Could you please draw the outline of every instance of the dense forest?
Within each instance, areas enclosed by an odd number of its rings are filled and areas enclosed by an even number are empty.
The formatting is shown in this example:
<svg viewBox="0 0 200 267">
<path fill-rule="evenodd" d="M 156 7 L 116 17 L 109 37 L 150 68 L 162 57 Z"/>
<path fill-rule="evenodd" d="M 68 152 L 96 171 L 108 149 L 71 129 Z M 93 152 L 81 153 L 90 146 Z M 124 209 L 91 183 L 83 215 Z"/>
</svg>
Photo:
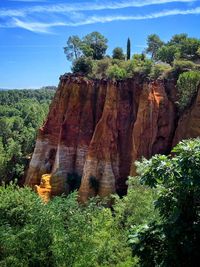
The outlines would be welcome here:
<svg viewBox="0 0 200 267">
<path fill-rule="evenodd" d="M 108 266 L 127 267 L 139 266 L 144 267 L 162 266 L 167 267 L 192 267 L 199 266 L 200 256 L 199 252 L 200 248 L 200 139 L 185 140 L 178 144 L 172 151 L 171 155 L 155 155 L 150 160 L 143 159 L 136 163 L 138 177 L 128 177 L 128 194 L 121 199 L 116 194 L 104 199 L 97 197 L 91 199 L 84 205 L 77 203 L 77 190 L 66 196 L 54 197 L 50 202 L 44 203 L 37 194 L 27 187 L 22 187 L 24 173 L 34 148 L 37 130 L 42 124 L 48 112 L 49 105 L 56 91 L 51 88 L 45 88 L 38 90 L 0 90 L 0 242 L 0 267 L 104 267 Z M 113 51 L 112 56 L 106 55 L 107 45 L 107 39 L 99 33 L 95 32 L 85 36 L 82 40 L 77 36 L 70 36 L 64 49 L 67 59 L 72 61 L 72 71 L 93 78 L 123 79 L 133 77 L 138 74 L 150 79 L 161 78 L 176 78 L 179 97 L 177 103 L 180 112 L 184 111 L 190 104 L 199 87 L 200 81 L 199 63 L 200 57 L 200 40 L 183 34 L 173 36 L 166 44 L 156 35 L 150 35 L 147 40 L 147 48 L 144 53 L 131 56 L 131 40 L 127 39 L 127 50 L 125 54 L 121 47 L 116 47 Z"/>
<path fill-rule="evenodd" d="M 27 165 L 34 147 L 36 137 L 36 133 L 38 129 L 42 124 L 48 112 L 50 103 L 56 90 L 51 89 L 47 89 L 34 90 L 4 90 L 0 91 L 0 183 L 10 181 L 16 179 L 20 182 L 23 179 L 24 171 Z"/>
</svg>

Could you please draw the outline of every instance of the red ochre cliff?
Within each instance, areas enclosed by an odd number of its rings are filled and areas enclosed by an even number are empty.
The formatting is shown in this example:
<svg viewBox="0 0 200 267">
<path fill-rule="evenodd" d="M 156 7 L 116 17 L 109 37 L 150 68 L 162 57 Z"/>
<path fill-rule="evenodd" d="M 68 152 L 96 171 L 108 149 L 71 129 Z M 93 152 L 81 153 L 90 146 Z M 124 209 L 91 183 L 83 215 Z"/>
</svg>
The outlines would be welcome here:
<svg viewBox="0 0 200 267">
<path fill-rule="evenodd" d="M 148 158 L 157 153 L 167 154 L 176 143 L 184 138 L 200 136 L 200 92 L 191 108 L 178 119 L 175 103 L 176 99 L 175 82 L 159 80 L 151 82 L 138 77 L 116 82 L 105 80 L 89 80 L 81 76 L 65 75 L 60 77 L 60 84 L 53 101 L 46 121 L 39 131 L 34 152 L 31 160 L 26 179 L 26 184 L 33 187 L 46 200 L 55 195 L 69 192 L 68 173 L 75 173 L 82 177 L 79 193 L 80 201 L 86 201 L 89 197 L 94 195 L 105 196 L 115 192 L 121 195 L 125 194 L 127 189 L 126 182 L 128 176 L 135 174 L 134 162 L 143 156 Z"/>
</svg>

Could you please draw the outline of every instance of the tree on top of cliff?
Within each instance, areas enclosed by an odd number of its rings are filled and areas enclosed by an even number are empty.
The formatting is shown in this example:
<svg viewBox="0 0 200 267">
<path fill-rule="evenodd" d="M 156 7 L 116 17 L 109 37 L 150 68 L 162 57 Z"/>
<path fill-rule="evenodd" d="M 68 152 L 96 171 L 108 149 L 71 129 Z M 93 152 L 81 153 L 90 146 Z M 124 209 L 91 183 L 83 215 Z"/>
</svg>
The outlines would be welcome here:
<svg viewBox="0 0 200 267">
<path fill-rule="evenodd" d="M 92 32 L 81 39 L 77 36 L 71 36 L 68 38 L 67 45 L 64 49 L 64 53 L 66 54 L 67 59 L 71 61 L 76 60 L 81 56 L 90 57 L 95 60 L 99 60 L 103 58 L 104 58 L 106 51 L 108 46 L 107 45 L 108 40 L 100 33 L 98 32 Z"/>
<path fill-rule="evenodd" d="M 81 56 L 81 57 L 77 59 L 74 61 L 73 62 L 72 69 L 73 73 L 80 73 L 86 75 L 87 75 L 92 72 L 93 62 L 90 57 Z"/>
<path fill-rule="evenodd" d="M 115 59 L 124 60 L 125 58 L 123 51 L 124 50 L 120 47 L 116 47 L 115 49 L 114 47 L 112 54 L 112 58 Z"/>
<path fill-rule="evenodd" d="M 81 39 L 77 36 L 70 36 L 67 41 L 67 45 L 68 46 L 64 47 L 64 53 L 65 53 L 67 58 L 69 61 L 73 61 L 75 58 L 75 60 L 79 58 L 82 52 L 81 51 Z"/>
<path fill-rule="evenodd" d="M 162 47 L 164 44 L 163 40 L 162 42 L 159 36 L 155 34 L 152 34 L 148 36 L 147 41 L 147 47 L 146 52 L 151 54 L 152 59 L 156 60 L 157 58 L 157 53 L 158 49 Z"/>
<path fill-rule="evenodd" d="M 195 61 L 199 59 L 200 57 L 199 52 L 198 52 L 200 48 L 200 39 L 188 37 L 188 35 L 184 33 L 180 34 L 177 34 L 173 36 L 172 37 L 167 43 L 162 42 L 159 37 L 158 35 L 154 34 L 148 36 L 147 43 L 147 47 L 146 52 L 151 54 L 152 58 L 153 59 L 158 61 L 158 60 L 166 63 L 173 64 L 174 60 L 178 59 L 191 60 Z"/>
<path fill-rule="evenodd" d="M 131 54 L 131 43 L 129 38 L 128 37 L 127 44 L 127 60 L 130 60 Z"/>
<path fill-rule="evenodd" d="M 84 37 L 82 43 L 82 50 L 84 55 L 88 57 L 92 57 L 94 60 L 98 60 L 102 59 L 105 55 L 106 51 L 108 47 L 107 44 L 108 40 L 101 34 L 98 32 L 92 32 Z"/>
</svg>

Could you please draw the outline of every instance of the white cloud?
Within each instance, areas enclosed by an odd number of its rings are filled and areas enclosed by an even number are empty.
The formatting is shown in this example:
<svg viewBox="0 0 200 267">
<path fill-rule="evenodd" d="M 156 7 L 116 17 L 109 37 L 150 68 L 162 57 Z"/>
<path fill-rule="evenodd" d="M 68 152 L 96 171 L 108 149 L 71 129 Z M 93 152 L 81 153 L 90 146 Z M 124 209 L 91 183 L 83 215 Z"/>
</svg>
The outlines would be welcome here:
<svg viewBox="0 0 200 267">
<path fill-rule="evenodd" d="M 11 2 L 47 2 L 47 0 L 8 0 Z"/>
<path fill-rule="evenodd" d="M 98 0 L 100 1 L 95 1 L 92 3 L 89 2 L 81 3 L 76 2 L 72 4 L 60 4 L 44 6 L 36 6 L 31 9 L 32 10 L 26 10 L 29 11 L 38 12 L 57 13 L 61 13 L 75 11 L 85 11 L 110 10 L 127 8 L 136 7 L 140 7 L 152 5 L 157 5 L 171 3 L 179 2 L 184 3 L 193 3 L 197 1 L 198 0 L 142 0 L 134 0 L 108 1 L 104 0 L 102 1 Z"/>
<path fill-rule="evenodd" d="M 45 23 L 38 22 L 24 21 L 20 20 L 16 18 L 14 18 L 12 24 L 9 26 L 13 27 L 17 27 L 25 29 L 33 32 L 40 33 L 51 33 L 50 30 L 50 28 L 58 26 L 65 26 L 66 24 L 61 22 Z"/>
<path fill-rule="evenodd" d="M 84 4 L 80 2 L 76 2 L 72 4 L 67 4 L 63 3 L 51 5 L 40 5 L 32 6 L 31 8 L 11 9 L 0 9 L 0 17 L 4 17 L 9 16 L 7 17 L 16 16 L 21 17 L 29 14 L 40 13 L 54 13 L 62 14 L 68 12 L 68 13 L 73 12 L 87 11 L 108 10 L 120 9 L 127 8 L 136 7 L 140 7 L 152 5 L 157 5 L 171 3 L 179 2 L 184 3 L 193 3 L 197 1 L 198 0 L 133 0 L 107 1 L 105 0 L 101 1 L 99 0 L 92 3 L 88 2 L 85 2 Z M 33 0 L 16 0 L 18 1 L 29 2 L 33 2 Z M 37 0 L 34 2 L 42 2 L 47 0 Z"/>
<path fill-rule="evenodd" d="M 165 10 L 160 12 L 152 13 L 144 15 L 119 15 L 99 16 L 93 16 L 89 17 L 86 19 L 85 20 L 73 23 L 74 22 L 66 23 L 65 26 L 78 26 L 90 24 L 99 23 L 103 23 L 115 21 L 119 21 L 136 20 L 141 20 L 154 19 L 168 16 L 179 15 L 185 15 L 196 14 L 200 14 L 200 7 L 196 7 L 198 8 L 183 10 L 178 9 L 170 10 Z"/>
<path fill-rule="evenodd" d="M 25 12 L 21 9 L 22 10 L 18 9 L 0 9 L 0 17 L 21 17 L 25 16 Z"/>
<path fill-rule="evenodd" d="M 19 27 L 33 32 L 40 33 L 51 33 L 50 29 L 54 27 L 64 26 L 68 26 L 75 27 L 90 24 L 101 23 L 105 23 L 115 21 L 139 20 L 143 20 L 154 19 L 168 16 L 179 15 L 200 14 L 200 7 L 197 7 L 197 8 L 185 10 L 176 9 L 172 10 L 167 10 L 155 13 L 152 13 L 144 15 L 122 15 L 100 16 L 92 16 L 85 19 L 81 21 L 75 22 L 68 22 L 64 21 L 60 22 L 54 22 L 46 23 L 42 22 L 24 21 L 14 18 L 12 24 L 11 22 L 10 27 Z"/>
</svg>

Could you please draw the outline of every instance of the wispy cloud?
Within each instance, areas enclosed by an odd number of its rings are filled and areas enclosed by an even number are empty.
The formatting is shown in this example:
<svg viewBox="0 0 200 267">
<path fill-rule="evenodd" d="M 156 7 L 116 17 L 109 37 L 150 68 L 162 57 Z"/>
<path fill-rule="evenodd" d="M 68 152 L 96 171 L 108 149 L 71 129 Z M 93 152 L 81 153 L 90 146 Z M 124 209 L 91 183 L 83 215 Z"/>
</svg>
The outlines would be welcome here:
<svg viewBox="0 0 200 267">
<path fill-rule="evenodd" d="M 153 19 L 170 16 L 177 15 L 200 14 L 200 7 L 191 8 L 187 5 L 183 5 L 183 9 L 177 9 L 163 10 L 152 13 L 148 12 L 144 12 L 143 6 L 156 5 L 161 5 L 163 8 L 163 4 L 178 2 L 187 3 L 191 3 L 198 2 L 198 0 L 121 0 L 117 1 L 109 0 L 96 0 L 91 3 L 89 2 L 82 3 L 80 2 L 76 2 L 72 4 L 49 4 L 33 5 L 30 7 L 26 7 L 17 9 L 0 9 L 0 16 L 2 20 L 0 27 L 5 27 L 20 28 L 37 33 L 52 33 L 52 29 L 55 27 L 65 27 L 63 26 L 73 27 L 98 23 L 106 23 L 114 21 L 141 20 Z M 98 12 L 101 10 L 107 10 L 106 15 L 102 15 L 102 12 Z M 33 0 L 14 0 L 17 1 L 21 1 L 32 2 Z M 125 8 L 129 8 L 127 12 L 123 12 Z M 34 0 L 36 1 L 47 1 L 45 0 Z M 142 9 L 142 15 L 140 12 Z"/>
<path fill-rule="evenodd" d="M 88 17 L 85 21 L 73 23 L 68 23 L 67 26 L 79 26 L 89 24 L 99 23 L 103 23 L 115 21 L 119 21 L 136 20 L 142 20 L 153 19 L 170 16 L 179 15 L 185 15 L 196 14 L 200 14 L 200 7 L 197 7 L 197 8 L 185 10 L 176 9 L 172 10 L 167 10 L 155 13 L 152 13 L 144 15 L 137 15 L 131 16 L 129 15 L 125 16 L 121 15 L 107 16 L 94 16 Z"/>
<path fill-rule="evenodd" d="M 47 2 L 47 0 L 8 0 L 11 2 Z"/>
<path fill-rule="evenodd" d="M 179 9 L 169 10 L 165 10 L 160 12 L 152 13 L 144 15 L 121 15 L 99 16 L 95 16 L 95 15 L 88 17 L 87 18 L 77 22 L 68 22 L 64 21 L 58 22 L 42 23 L 44 22 L 23 21 L 19 19 L 13 19 L 13 21 L 10 25 L 10 27 L 19 27 L 33 32 L 40 33 L 51 33 L 51 28 L 56 27 L 64 26 L 73 27 L 81 26 L 91 24 L 100 23 L 104 23 L 116 21 L 138 20 L 146 20 L 160 18 L 170 16 L 179 15 L 183 15 L 200 14 L 200 7 L 196 7 L 198 8 L 183 10 Z"/>
<path fill-rule="evenodd" d="M 16 18 L 14 18 L 12 23 L 12 27 L 17 27 L 25 29 L 33 32 L 40 33 L 51 33 L 50 30 L 50 28 L 58 26 L 66 26 L 66 24 L 62 22 L 53 22 L 49 23 L 37 22 L 23 21 Z"/>
<path fill-rule="evenodd" d="M 67 4 L 63 3 L 51 5 L 39 5 L 25 8 L 17 9 L 0 9 L 0 17 L 11 16 L 24 16 L 35 13 L 60 13 L 60 14 L 73 11 L 75 12 L 86 11 L 109 10 L 121 9 L 135 7 L 140 7 L 152 5 L 159 5 L 163 4 L 179 2 L 184 3 L 193 3 L 197 1 L 198 0 L 142 0 L 144 1 L 138 0 L 132 0 L 110 1 L 104 1 L 106 0 L 101 1 L 99 0 L 92 3 L 90 2 L 85 2 L 84 4 L 80 2 L 76 2 L 72 4 Z M 33 0 L 19 0 L 17 1 L 33 2 Z M 35 0 L 38 2 L 42 2 L 42 0 Z"/>
</svg>

